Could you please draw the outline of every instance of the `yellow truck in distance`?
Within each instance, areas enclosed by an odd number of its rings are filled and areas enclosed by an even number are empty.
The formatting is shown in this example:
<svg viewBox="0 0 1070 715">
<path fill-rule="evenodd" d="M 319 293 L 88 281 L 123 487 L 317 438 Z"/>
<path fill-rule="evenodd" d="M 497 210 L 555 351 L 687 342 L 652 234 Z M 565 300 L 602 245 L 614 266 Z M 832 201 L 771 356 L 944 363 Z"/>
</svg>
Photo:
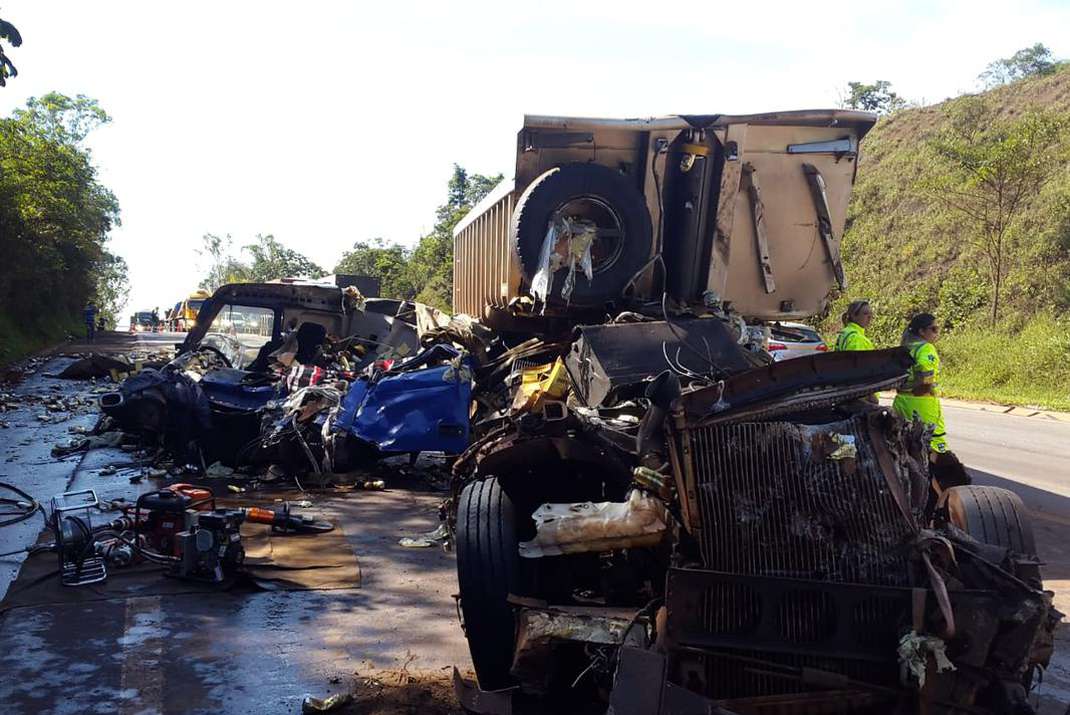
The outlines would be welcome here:
<svg viewBox="0 0 1070 715">
<path fill-rule="evenodd" d="M 205 300 L 210 297 L 210 293 L 202 289 L 196 291 L 178 304 L 176 306 L 171 317 L 172 329 L 181 332 L 186 332 L 195 324 L 198 313 Z"/>
</svg>

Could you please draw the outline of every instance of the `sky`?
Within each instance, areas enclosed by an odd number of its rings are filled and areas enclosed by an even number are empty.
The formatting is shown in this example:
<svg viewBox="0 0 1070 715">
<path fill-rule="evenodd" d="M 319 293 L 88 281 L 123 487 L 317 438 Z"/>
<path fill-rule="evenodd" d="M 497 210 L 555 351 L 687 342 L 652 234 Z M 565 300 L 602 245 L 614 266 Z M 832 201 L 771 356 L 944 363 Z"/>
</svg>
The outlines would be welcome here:
<svg viewBox="0 0 1070 715">
<path fill-rule="evenodd" d="M 976 77 L 989 62 L 1041 41 L 1062 58 L 1070 57 L 1070 2 L 988 2 L 816 3 L 774 1 L 719 4 L 583 0 L 520 2 L 275 2 L 271 0 L 161 3 L 138 0 L 0 0 L 0 16 L 18 26 L 25 44 L 7 51 L 21 73 L 0 90 L 0 117 L 47 91 L 94 96 L 114 119 L 87 138 L 101 179 L 118 197 L 123 224 L 112 232 L 108 248 L 128 260 L 132 290 L 128 311 L 172 305 L 195 289 L 206 267 L 196 252 L 203 233 L 231 234 L 239 247 L 266 232 L 330 270 L 353 243 L 378 237 L 412 246 L 431 227 L 455 162 L 476 173 L 512 175 L 516 136 L 524 114 L 618 117 L 751 112 L 836 106 L 848 81 L 890 80 L 898 93 L 915 102 L 932 103 L 977 88 Z"/>
</svg>

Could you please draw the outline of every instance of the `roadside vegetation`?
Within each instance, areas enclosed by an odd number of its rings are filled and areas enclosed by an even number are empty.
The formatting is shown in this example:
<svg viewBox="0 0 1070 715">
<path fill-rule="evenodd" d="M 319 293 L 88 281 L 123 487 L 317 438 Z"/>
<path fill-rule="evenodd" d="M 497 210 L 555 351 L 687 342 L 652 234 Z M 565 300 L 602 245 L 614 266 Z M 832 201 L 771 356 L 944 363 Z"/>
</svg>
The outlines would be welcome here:
<svg viewBox="0 0 1070 715">
<path fill-rule="evenodd" d="M 943 360 L 942 393 L 947 396 L 1070 410 L 1070 68 L 1070 64 L 1054 62 L 1048 49 L 1038 45 L 991 63 L 978 79 L 984 90 L 930 106 L 912 107 L 893 93 L 888 82 L 852 83 L 845 104 L 870 107 L 884 114 L 865 140 L 843 243 L 843 255 L 850 284 L 820 325 L 829 337 L 840 328 L 839 315 L 849 300 L 869 298 L 876 314 L 869 332 L 880 348 L 898 344 L 902 330 L 912 314 L 924 311 L 937 315 L 944 333 L 938 345 Z"/>
<path fill-rule="evenodd" d="M 78 329 L 85 302 L 93 298 L 111 325 L 125 302 L 128 291 L 126 261 L 106 250 L 108 233 L 119 221 L 119 204 L 111 191 L 97 180 L 97 171 L 85 142 L 86 135 L 111 120 L 95 100 L 81 95 L 73 98 L 56 92 L 30 99 L 25 107 L 0 120 L 0 327 L 0 362 L 7 362 L 65 337 L 73 329 Z"/>
<path fill-rule="evenodd" d="M 319 278 L 327 274 L 322 268 L 302 254 L 283 245 L 271 234 L 257 234 L 255 242 L 243 246 L 239 255 L 235 255 L 232 237 L 207 233 L 202 238 L 202 247 L 196 251 L 203 261 L 207 261 L 206 273 L 198 287 L 211 292 L 226 284 L 248 282 L 266 282 L 284 277 Z M 249 260 L 243 260 L 243 254 L 249 254 Z"/>
<path fill-rule="evenodd" d="M 449 312 L 452 303 L 453 229 L 472 207 L 502 180 L 502 176 L 469 175 L 465 168 L 455 165 L 447 187 L 447 201 L 436 209 L 436 223 L 428 234 L 419 238 L 414 247 L 377 238 L 358 241 L 333 266 L 333 273 L 371 276 L 380 279 L 382 297 L 416 300 Z M 235 251 L 232 236 L 203 235 L 199 254 L 207 264 L 200 287 L 212 291 L 226 283 L 267 281 L 283 277 L 319 278 L 327 274 L 325 270 L 300 253 L 284 246 L 271 235 L 257 235 L 255 242 Z"/>
</svg>

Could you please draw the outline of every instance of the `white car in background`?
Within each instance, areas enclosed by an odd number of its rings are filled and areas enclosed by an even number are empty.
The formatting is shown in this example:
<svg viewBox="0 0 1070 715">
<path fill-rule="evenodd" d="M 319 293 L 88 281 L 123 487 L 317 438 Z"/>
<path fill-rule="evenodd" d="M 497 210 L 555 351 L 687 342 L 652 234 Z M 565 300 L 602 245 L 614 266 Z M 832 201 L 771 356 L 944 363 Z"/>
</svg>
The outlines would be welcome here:
<svg viewBox="0 0 1070 715">
<path fill-rule="evenodd" d="M 770 327 L 770 334 L 767 350 L 776 361 L 780 361 L 828 351 L 828 346 L 817 331 L 813 327 L 801 323 L 787 322 L 775 322 Z"/>
</svg>

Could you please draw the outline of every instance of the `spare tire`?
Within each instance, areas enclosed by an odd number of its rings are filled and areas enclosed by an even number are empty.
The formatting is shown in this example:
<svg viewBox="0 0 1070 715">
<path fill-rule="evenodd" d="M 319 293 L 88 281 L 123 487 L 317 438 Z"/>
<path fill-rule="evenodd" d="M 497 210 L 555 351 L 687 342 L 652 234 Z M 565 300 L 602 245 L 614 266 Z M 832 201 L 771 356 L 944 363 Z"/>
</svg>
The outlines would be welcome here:
<svg viewBox="0 0 1070 715">
<path fill-rule="evenodd" d="M 495 478 L 471 482 L 463 489 L 458 502 L 456 534 L 457 566 L 461 608 L 471 656 L 481 690 L 496 690 L 514 685 L 510 672 L 515 648 L 515 617 L 507 598 L 510 593 L 519 593 L 521 568 L 516 531 L 516 512 L 513 503 Z"/>
<path fill-rule="evenodd" d="M 949 521 L 981 543 L 1003 547 L 1017 554 L 1036 558 L 1035 540 L 1030 516 L 1020 497 L 1012 491 L 996 487 L 972 485 L 953 487 L 946 490 L 941 501 L 946 507 Z M 1020 564 L 1015 576 L 1039 588 L 1041 582 L 1040 568 L 1035 564 Z"/>
<path fill-rule="evenodd" d="M 570 164 L 549 170 L 534 180 L 522 194 L 512 215 L 511 234 L 512 245 L 519 257 L 523 274 L 530 285 L 539 269 L 539 257 L 552 218 L 557 214 L 594 221 L 599 230 L 592 247 L 593 278 L 589 282 L 579 267 L 569 304 L 598 305 L 618 298 L 631 278 L 650 259 L 652 248 L 652 229 L 651 218 L 643 195 L 626 176 L 604 166 L 595 164 Z M 560 291 L 568 271 L 567 265 L 555 273 L 549 303 L 564 304 Z"/>
</svg>

